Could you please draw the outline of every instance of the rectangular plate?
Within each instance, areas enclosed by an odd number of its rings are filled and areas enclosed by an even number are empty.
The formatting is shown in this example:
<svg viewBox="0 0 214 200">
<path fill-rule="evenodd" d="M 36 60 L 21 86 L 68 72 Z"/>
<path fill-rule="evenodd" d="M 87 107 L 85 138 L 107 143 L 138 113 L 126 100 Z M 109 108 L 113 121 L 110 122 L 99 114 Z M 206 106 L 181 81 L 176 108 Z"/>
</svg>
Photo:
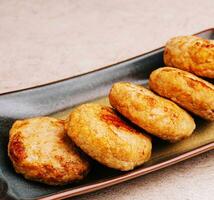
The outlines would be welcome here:
<svg viewBox="0 0 214 200">
<path fill-rule="evenodd" d="M 209 122 L 196 118 L 197 128 L 193 135 L 189 138 L 176 144 L 171 144 L 155 139 L 155 143 L 151 160 L 145 164 L 129 172 L 122 172 L 110 169 L 96 163 L 88 177 L 81 182 L 64 186 L 49 186 L 39 183 L 26 180 L 20 175 L 16 174 L 7 155 L 8 133 L 13 122 L 17 119 L 45 115 L 51 115 L 57 117 L 65 117 L 72 107 L 85 102 L 93 101 L 108 104 L 107 95 L 112 84 L 119 81 L 130 81 L 146 85 L 150 72 L 159 67 L 164 66 L 163 61 L 163 47 L 153 51 L 99 70 L 82 75 L 59 81 L 41 86 L 0 95 L 0 145 L 1 149 L 0 160 L 0 199 L 20 199 L 25 200 L 36 199 L 45 200 L 60 199 L 78 195 L 101 189 L 151 172 L 176 163 L 204 152 L 214 149 L 214 123 Z M 196 35 L 209 39 L 214 39 L 214 29 L 208 29 Z"/>
</svg>

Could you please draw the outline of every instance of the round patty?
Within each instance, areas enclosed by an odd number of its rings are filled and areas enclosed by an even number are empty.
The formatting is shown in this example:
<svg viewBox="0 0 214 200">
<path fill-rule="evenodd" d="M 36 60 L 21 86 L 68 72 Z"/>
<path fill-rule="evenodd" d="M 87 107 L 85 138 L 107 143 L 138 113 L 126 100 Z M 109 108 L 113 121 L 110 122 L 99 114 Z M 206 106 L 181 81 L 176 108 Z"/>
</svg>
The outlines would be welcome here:
<svg viewBox="0 0 214 200">
<path fill-rule="evenodd" d="M 133 128 L 125 121 L 110 107 L 97 104 L 87 104 L 77 107 L 70 115 L 68 121 L 68 134 L 75 143 L 78 146 L 86 153 L 99 162 L 109 167 L 120 170 L 125 171 L 133 169 L 134 167 L 142 164 L 150 158 L 152 146 L 151 141 L 149 137 Z"/>
<path fill-rule="evenodd" d="M 64 121 L 48 117 L 38 117 L 40 118 L 35 118 L 23 120 L 19 120 L 14 123 L 10 131 L 10 135 L 8 149 L 8 153 L 10 158 L 17 173 L 23 174 L 26 179 L 34 180 L 45 183 L 51 185 L 60 185 L 65 184 L 72 181 L 76 181 L 81 179 L 88 173 L 89 169 L 89 164 L 83 156 L 79 153 L 77 149 L 66 134 L 64 127 Z"/>
<path fill-rule="evenodd" d="M 186 109 L 200 116 L 205 119 L 209 120 L 214 121 L 214 86 L 210 83 L 201 79 L 194 75 L 185 71 L 169 67 L 163 67 L 165 68 L 160 68 L 152 72 L 150 76 L 149 84 L 151 89 L 160 95 L 168 98 L 175 102 Z"/>
<path fill-rule="evenodd" d="M 178 36 L 180 37 L 175 37 L 168 41 L 165 48 L 164 55 L 164 61 L 167 66 L 176 67 L 203 77 L 214 78 L 214 40 L 208 40 L 204 39 L 194 36 Z"/>
<path fill-rule="evenodd" d="M 109 99 L 112 106 L 131 121 L 140 127 L 144 129 L 150 133 L 161 138 L 161 139 L 168 140 L 172 142 L 175 142 L 187 137 L 190 136 L 195 128 L 195 124 L 193 118 L 185 111 L 174 103 L 168 100 L 158 96 L 149 90 L 139 85 L 123 82 L 115 83 L 112 87 L 109 95 Z"/>
</svg>

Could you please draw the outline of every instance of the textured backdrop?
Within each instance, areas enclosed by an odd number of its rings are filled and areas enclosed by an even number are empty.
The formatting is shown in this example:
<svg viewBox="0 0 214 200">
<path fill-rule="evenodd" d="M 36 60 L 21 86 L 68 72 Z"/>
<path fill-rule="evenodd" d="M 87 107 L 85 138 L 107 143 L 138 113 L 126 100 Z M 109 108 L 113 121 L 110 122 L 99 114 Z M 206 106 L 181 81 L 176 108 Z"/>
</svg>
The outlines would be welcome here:
<svg viewBox="0 0 214 200">
<path fill-rule="evenodd" d="M 16 1 L 0 0 L 0 93 L 42 84 L 79 74 L 111 64 L 148 51 L 161 46 L 172 36 L 194 33 L 214 26 L 214 0 L 187 0 L 183 1 L 159 0 L 112 0 L 104 1 L 98 0 L 42 1 Z M 76 198 L 76 199 L 89 200 L 111 199 L 130 200 L 154 199 L 163 200 L 178 200 L 182 199 L 191 200 L 213 199 L 214 193 L 214 152 L 210 152 L 176 165 L 122 184 L 94 193 Z"/>
</svg>

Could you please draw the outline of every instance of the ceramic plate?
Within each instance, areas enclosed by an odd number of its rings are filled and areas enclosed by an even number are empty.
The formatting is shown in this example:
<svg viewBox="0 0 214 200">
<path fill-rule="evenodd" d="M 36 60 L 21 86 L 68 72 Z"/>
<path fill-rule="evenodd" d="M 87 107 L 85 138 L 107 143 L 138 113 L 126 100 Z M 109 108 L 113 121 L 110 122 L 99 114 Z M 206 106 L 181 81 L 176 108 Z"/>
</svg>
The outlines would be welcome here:
<svg viewBox="0 0 214 200">
<path fill-rule="evenodd" d="M 195 118 L 197 127 L 194 133 L 190 138 L 175 144 L 171 144 L 155 139 L 155 143 L 151 160 L 145 164 L 129 172 L 121 172 L 107 168 L 97 163 L 95 163 L 91 172 L 87 178 L 81 182 L 64 186 L 49 186 L 39 183 L 26 180 L 20 175 L 16 174 L 7 155 L 8 135 L 9 130 L 13 122 L 17 119 L 45 115 L 49 115 L 64 119 L 72 108 L 79 104 L 87 102 L 99 102 L 103 104 L 108 104 L 108 100 L 106 97 L 112 84 L 119 81 L 131 81 L 137 83 L 146 85 L 148 80 L 149 74 L 155 69 L 159 67 L 164 66 L 163 61 L 163 47 L 153 51 L 107 67 L 83 75 L 70 78 L 41 86 L 13 92 L 7 93 L 0 95 L 0 146 L 1 150 L 0 157 L 0 199 L 16 199 L 29 200 L 34 199 L 49 200 L 66 198 L 90 192 L 114 185 L 171 165 L 202 153 L 214 149 L 214 123 Z M 214 29 L 210 29 L 197 34 L 203 38 L 214 39 Z"/>
</svg>

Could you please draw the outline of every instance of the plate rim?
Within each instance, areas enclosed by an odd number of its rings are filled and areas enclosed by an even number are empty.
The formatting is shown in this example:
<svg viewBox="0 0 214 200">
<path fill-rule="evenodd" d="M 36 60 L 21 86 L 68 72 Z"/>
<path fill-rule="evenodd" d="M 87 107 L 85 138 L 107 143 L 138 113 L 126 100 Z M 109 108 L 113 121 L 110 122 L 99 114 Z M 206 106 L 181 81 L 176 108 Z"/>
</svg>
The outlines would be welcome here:
<svg viewBox="0 0 214 200">
<path fill-rule="evenodd" d="M 22 200 L 54 200 L 67 198 L 84 194 L 102 189 L 111 186 L 127 181 L 163 168 L 167 167 L 188 159 L 211 150 L 214 150 L 214 141 L 207 144 L 196 148 L 181 154 L 172 158 L 148 167 L 143 168 L 128 172 L 125 174 L 120 175 L 114 178 L 107 178 L 100 181 L 96 181 L 93 183 L 82 186 L 79 186 L 75 188 L 69 188 L 64 191 L 59 191 L 59 192 L 46 195 L 39 197 L 35 197 L 25 198 Z M 8 94 L 18 93 L 24 91 L 32 90 L 34 89 L 52 85 L 84 76 L 86 75 L 95 73 L 104 70 L 115 67 L 119 64 L 147 55 L 154 52 L 159 51 L 165 47 L 163 46 L 153 50 L 130 58 L 110 65 L 105 66 L 101 68 L 90 71 L 85 73 L 70 77 L 51 82 L 22 89 L 15 90 L 3 93 L 0 93 L 0 97 Z M 210 28 L 199 32 L 193 35 L 201 34 L 209 31 L 214 31 L 214 28 Z M 7 192 L 5 197 L 9 196 Z"/>
<path fill-rule="evenodd" d="M 89 74 L 90 74 L 103 70 L 114 67 L 119 64 L 129 61 L 133 59 L 140 58 L 140 57 L 151 53 L 155 51 L 157 51 L 165 47 L 163 46 L 160 47 L 155 49 L 129 58 L 112 64 L 106 65 L 97 69 L 87 72 L 72 76 L 71 76 L 61 79 L 55 81 L 47 82 L 49 83 L 39 84 L 34 86 L 28 87 L 21 89 L 13 90 L 6 92 L 0 93 L 0 96 L 24 91 L 38 88 L 55 84 L 69 80 L 79 77 Z M 205 32 L 212 31 L 214 31 L 214 27 L 210 27 L 212 28 L 208 28 L 193 34 L 191 35 L 197 35 L 201 34 Z"/>
<path fill-rule="evenodd" d="M 183 161 L 201 154 L 209 151 L 214 150 L 214 142 L 212 142 L 207 144 L 189 151 L 173 158 L 167 160 L 159 163 L 142 169 L 138 169 L 134 171 L 131 171 L 126 174 L 124 174 L 112 179 L 112 178 L 107 179 L 104 181 L 97 181 L 99 182 L 93 184 L 89 184 L 85 186 L 80 186 L 75 189 L 70 190 L 69 188 L 67 191 L 61 192 L 54 194 L 45 196 L 37 199 L 38 200 L 55 200 L 67 198 L 76 196 L 84 194 L 95 191 L 124 182 L 141 176 L 170 166 Z"/>
</svg>

